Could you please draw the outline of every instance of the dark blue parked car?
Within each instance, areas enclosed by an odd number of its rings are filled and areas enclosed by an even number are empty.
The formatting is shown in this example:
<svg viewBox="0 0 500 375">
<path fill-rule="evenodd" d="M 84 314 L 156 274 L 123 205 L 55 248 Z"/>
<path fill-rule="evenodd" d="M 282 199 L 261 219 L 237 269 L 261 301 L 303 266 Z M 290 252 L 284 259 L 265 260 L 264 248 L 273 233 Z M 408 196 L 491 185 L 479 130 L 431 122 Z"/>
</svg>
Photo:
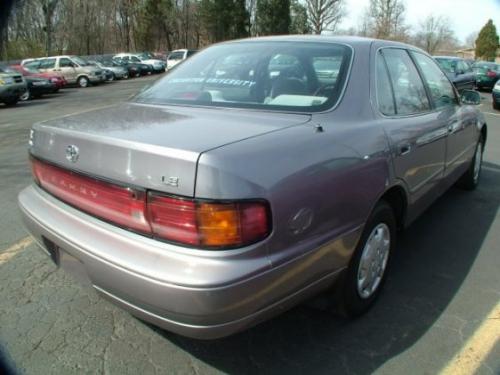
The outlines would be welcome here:
<svg viewBox="0 0 500 375">
<path fill-rule="evenodd" d="M 435 56 L 434 58 L 438 63 L 442 69 L 455 86 L 459 92 L 465 89 L 474 89 L 476 82 L 476 78 L 471 66 L 462 58 L 445 56 Z"/>
</svg>

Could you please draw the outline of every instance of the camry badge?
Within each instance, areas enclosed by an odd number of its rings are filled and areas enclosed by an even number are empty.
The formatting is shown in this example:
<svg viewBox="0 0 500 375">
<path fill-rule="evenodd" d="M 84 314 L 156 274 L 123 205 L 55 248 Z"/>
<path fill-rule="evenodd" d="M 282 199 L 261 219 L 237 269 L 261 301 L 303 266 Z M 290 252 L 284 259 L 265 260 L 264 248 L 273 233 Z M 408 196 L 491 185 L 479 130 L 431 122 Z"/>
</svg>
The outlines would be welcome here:
<svg viewBox="0 0 500 375">
<path fill-rule="evenodd" d="M 77 146 L 73 145 L 69 145 L 66 149 L 66 159 L 71 162 L 73 162 L 73 163 L 77 161 L 79 156 L 79 150 Z"/>
</svg>

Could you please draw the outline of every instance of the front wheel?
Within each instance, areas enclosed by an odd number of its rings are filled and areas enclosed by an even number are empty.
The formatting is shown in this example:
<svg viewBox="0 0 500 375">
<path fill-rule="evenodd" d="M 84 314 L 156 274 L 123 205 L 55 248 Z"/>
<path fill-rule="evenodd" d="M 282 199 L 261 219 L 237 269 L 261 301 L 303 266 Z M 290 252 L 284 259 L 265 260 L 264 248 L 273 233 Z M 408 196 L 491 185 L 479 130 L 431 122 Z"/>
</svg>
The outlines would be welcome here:
<svg viewBox="0 0 500 375">
<path fill-rule="evenodd" d="M 15 106 L 19 100 L 19 99 L 20 98 L 16 97 L 15 98 L 4 100 L 5 105 L 8 106 Z"/>
<path fill-rule="evenodd" d="M 484 141 L 482 136 L 477 143 L 474 156 L 468 169 L 458 182 L 458 186 L 466 190 L 474 190 L 478 186 L 481 173 L 483 156 L 484 148 Z"/>
<path fill-rule="evenodd" d="M 87 77 L 83 76 L 79 78 L 78 77 L 77 83 L 79 87 L 85 88 L 89 86 L 89 79 Z"/>
<path fill-rule="evenodd" d="M 349 317 L 355 317 L 367 312 L 379 295 L 385 281 L 390 260 L 395 248 L 397 227 L 393 209 L 388 203 L 382 200 L 375 207 L 366 224 L 348 268 L 341 281 L 340 288 L 339 312 L 343 315 Z"/>
<path fill-rule="evenodd" d="M 33 97 L 29 89 L 25 91 L 19 98 L 20 101 L 27 101 L 32 99 Z"/>
</svg>

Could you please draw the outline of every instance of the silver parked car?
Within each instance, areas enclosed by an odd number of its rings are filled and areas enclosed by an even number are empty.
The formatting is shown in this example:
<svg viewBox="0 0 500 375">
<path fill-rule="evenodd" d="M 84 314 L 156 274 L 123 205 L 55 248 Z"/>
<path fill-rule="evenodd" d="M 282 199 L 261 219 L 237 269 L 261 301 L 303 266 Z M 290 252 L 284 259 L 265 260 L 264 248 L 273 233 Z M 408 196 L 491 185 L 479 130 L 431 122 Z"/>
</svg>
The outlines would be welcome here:
<svg viewBox="0 0 500 375">
<path fill-rule="evenodd" d="M 19 202 L 27 229 L 55 263 L 86 280 L 105 297 L 144 320 L 186 336 L 207 339 L 229 335 L 275 315 L 310 296 L 335 285 L 339 310 L 350 317 L 364 313 L 379 295 L 395 248 L 398 231 L 410 223 L 455 182 L 470 190 L 478 184 L 487 133 L 484 117 L 472 104 L 480 103 L 476 91 L 464 91 L 462 98 L 433 59 L 423 51 L 404 44 L 361 38 L 287 36 L 242 40 L 215 45 L 197 54 L 135 97 L 131 102 L 35 124 L 32 129 L 29 146 L 35 182 L 20 193 Z"/>
</svg>

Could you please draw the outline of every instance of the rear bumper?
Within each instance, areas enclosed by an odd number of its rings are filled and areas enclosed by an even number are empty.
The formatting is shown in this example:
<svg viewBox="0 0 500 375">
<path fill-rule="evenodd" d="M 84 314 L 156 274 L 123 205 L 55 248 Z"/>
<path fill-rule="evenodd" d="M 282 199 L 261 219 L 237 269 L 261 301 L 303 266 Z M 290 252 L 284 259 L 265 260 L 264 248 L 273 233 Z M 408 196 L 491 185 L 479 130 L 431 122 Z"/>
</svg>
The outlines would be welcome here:
<svg viewBox="0 0 500 375">
<path fill-rule="evenodd" d="M 332 264 L 329 260 L 336 259 L 334 254 L 349 254 L 359 238 L 360 227 L 323 246 L 278 267 L 271 268 L 267 255 L 256 249 L 237 250 L 225 252 L 211 252 L 185 249 L 134 234 L 98 220 L 80 212 L 62 203 L 37 187 L 31 185 L 20 193 L 19 202 L 25 224 L 29 232 L 42 247 L 47 240 L 54 244 L 62 254 L 76 261 L 77 266 L 69 269 L 71 273 L 84 275 L 93 287 L 105 297 L 140 318 L 168 330 L 185 336 L 202 339 L 211 339 L 226 336 L 256 324 L 291 307 L 300 301 L 331 285 L 343 269 L 346 264 Z"/>
<path fill-rule="evenodd" d="M 500 91 L 493 91 L 492 93 L 492 97 L 494 102 L 500 104 Z"/>
</svg>

